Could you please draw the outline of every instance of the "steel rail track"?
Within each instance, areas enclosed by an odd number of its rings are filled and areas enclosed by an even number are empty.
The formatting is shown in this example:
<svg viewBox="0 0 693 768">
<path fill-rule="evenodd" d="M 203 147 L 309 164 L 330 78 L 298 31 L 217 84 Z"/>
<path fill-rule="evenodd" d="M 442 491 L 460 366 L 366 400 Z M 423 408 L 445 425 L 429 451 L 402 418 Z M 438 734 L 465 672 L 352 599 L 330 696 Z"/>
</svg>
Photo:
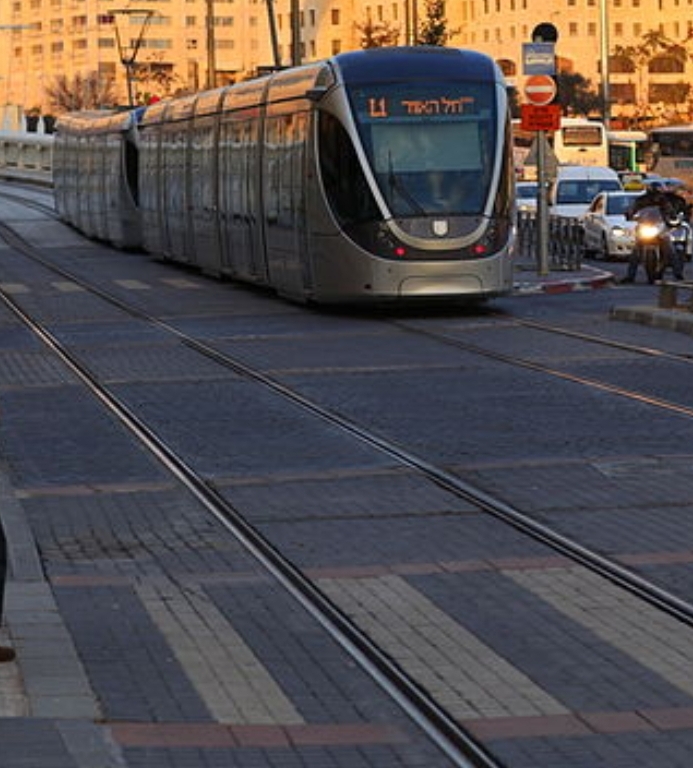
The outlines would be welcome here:
<svg viewBox="0 0 693 768">
<path fill-rule="evenodd" d="M 501 764 L 442 707 L 408 675 L 307 577 L 254 528 L 214 486 L 200 475 L 153 431 L 121 400 L 97 380 L 93 373 L 83 364 L 43 325 L 30 316 L 9 293 L 0 287 L 0 300 L 60 359 L 107 410 L 119 420 L 204 507 L 272 575 L 351 657 L 400 707 L 405 714 L 435 743 L 457 768 L 504 768 Z M 223 357 L 164 323 L 137 310 L 61 270 L 51 268 L 129 313 L 166 329 L 200 352 L 221 361 Z M 45 261 L 33 253 L 34 249 L 15 234 L 4 224 L 0 224 L 0 236 L 14 248 L 48 266 Z M 235 363 L 234 369 L 250 374 L 250 369 Z M 256 381 L 265 378 L 255 375 Z"/>
<path fill-rule="evenodd" d="M 213 487 L 177 456 L 107 389 L 46 330 L 27 316 L 12 297 L 2 292 L 0 297 L 75 373 L 124 423 L 198 498 L 284 585 L 354 657 L 399 702 L 402 707 L 459 766 L 497 766 L 492 758 L 404 673 L 309 580 L 269 544 Z M 679 598 L 629 569 L 536 521 L 521 511 L 392 442 L 326 409 L 273 378 L 185 334 L 168 323 L 126 303 L 117 297 L 46 261 L 7 225 L 0 223 L 0 236 L 21 253 L 130 314 L 155 325 L 179 338 L 182 343 L 245 377 L 263 385 L 279 395 L 420 473 L 448 491 L 464 499 L 686 624 L 693 627 L 693 603 Z M 408 331 L 426 335 L 472 353 L 605 391 L 693 419 L 693 409 L 639 392 L 558 370 L 546 365 L 487 350 L 440 333 L 424 330 L 399 322 Z M 531 321 L 518 320 L 519 324 L 648 355 L 661 356 L 688 363 L 689 358 L 608 340 Z"/>
<path fill-rule="evenodd" d="M 154 325 L 179 338 L 182 343 L 242 376 L 262 384 L 279 395 L 420 473 L 448 491 L 480 508 L 632 593 L 687 624 L 693 627 L 693 602 L 682 599 L 641 576 L 634 571 L 535 520 L 515 507 L 491 495 L 381 436 L 323 407 L 284 384 L 199 340 L 194 339 L 168 323 L 126 303 L 117 297 L 48 262 L 6 224 L 0 224 L 0 236 L 16 249 L 51 270 L 72 281 L 127 313 Z M 446 342 L 465 351 L 518 367 L 524 368 L 600 390 L 689 418 L 693 418 L 693 408 L 593 379 L 564 372 L 546 365 L 496 352 L 452 338 L 439 332 L 433 333 L 399 322 L 407 330 Z M 649 348 L 626 345 L 632 351 L 654 354 Z M 688 361 L 685 357 L 672 356 L 677 360 Z M 596 344 L 599 337 L 590 337 Z M 558 332 L 554 326 L 551 332 Z"/>
</svg>

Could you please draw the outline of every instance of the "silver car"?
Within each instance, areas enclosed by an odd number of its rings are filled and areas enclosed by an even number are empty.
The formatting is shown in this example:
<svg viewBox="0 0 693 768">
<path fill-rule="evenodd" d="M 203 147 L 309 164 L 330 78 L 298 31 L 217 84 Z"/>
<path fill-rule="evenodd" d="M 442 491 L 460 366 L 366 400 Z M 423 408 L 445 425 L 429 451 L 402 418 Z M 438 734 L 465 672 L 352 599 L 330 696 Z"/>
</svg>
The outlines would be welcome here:
<svg viewBox="0 0 693 768">
<path fill-rule="evenodd" d="M 609 260 L 627 260 L 635 247 L 635 223 L 627 218 L 627 214 L 634 201 L 643 192 L 605 191 L 596 195 L 583 218 L 585 256 Z"/>
</svg>

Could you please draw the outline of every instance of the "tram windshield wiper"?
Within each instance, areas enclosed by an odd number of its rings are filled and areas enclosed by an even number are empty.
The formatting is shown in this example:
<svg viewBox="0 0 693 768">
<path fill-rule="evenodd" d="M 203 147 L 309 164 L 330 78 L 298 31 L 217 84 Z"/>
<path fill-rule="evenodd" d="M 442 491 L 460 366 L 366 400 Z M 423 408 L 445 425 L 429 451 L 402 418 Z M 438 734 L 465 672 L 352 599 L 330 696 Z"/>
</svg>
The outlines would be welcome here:
<svg viewBox="0 0 693 768">
<path fill-rule="evenodd" d="M 396 191 L 402 199 L 415 213 L 422 216 L 426 216 L 427 212 L 421 204 L 406 187 L 401 178 L 395 173 L 391 152 L 388 150 L 388 182 L 390 195 L 391 199 Z"/>
</svg>

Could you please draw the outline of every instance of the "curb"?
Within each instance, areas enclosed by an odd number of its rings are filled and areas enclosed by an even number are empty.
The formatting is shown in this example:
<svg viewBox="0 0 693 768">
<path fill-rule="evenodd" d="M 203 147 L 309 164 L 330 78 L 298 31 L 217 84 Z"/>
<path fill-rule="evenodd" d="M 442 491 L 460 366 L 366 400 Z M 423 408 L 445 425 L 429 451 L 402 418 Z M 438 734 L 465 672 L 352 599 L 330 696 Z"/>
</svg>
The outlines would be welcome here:
<svg viewBox="0 0 693 768">
<path fill-rule="evenodd" d="M 559 275 L 555 273 L 544 276 L 537 275 L 531 280 L 516 281 L 513 286 L 513 295 L 529 295 L 541 293 L 552 294 L 557 294 L 598 289 L 614 283 L 615 277 L 613 273 L 584 266 L 580 272 L 569 274 Z"/>
</svg>

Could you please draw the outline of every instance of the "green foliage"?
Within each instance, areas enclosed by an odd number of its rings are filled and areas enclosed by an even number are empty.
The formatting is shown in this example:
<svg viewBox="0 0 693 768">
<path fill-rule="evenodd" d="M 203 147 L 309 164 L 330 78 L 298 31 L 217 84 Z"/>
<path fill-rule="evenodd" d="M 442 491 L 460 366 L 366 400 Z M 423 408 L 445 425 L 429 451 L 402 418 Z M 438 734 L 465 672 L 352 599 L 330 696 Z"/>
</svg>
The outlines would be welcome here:
<svg viewBox="0 0 693 768">
<path fill-rule="evenodd" d="M 557 101 L 562 107 L 565 114 L 570 114 L 574 116 L 589 116 L 602 111 L 602 99 L 598 92 L 594 89 L 590 80 L 578 73 L 560 72 L 556 77 L 558 89 Z"/>
<path fill-rule="evenodd" d="M 452 35 L 459 33 L 459 29 L 448 30 L 448 23 L 445 13 L 445 0 L 425 0 L 424 7 L 424 16 L 419 25 L 416 42 L 420 45 L 441 46 L 445 46 Z"/>
</svg>

